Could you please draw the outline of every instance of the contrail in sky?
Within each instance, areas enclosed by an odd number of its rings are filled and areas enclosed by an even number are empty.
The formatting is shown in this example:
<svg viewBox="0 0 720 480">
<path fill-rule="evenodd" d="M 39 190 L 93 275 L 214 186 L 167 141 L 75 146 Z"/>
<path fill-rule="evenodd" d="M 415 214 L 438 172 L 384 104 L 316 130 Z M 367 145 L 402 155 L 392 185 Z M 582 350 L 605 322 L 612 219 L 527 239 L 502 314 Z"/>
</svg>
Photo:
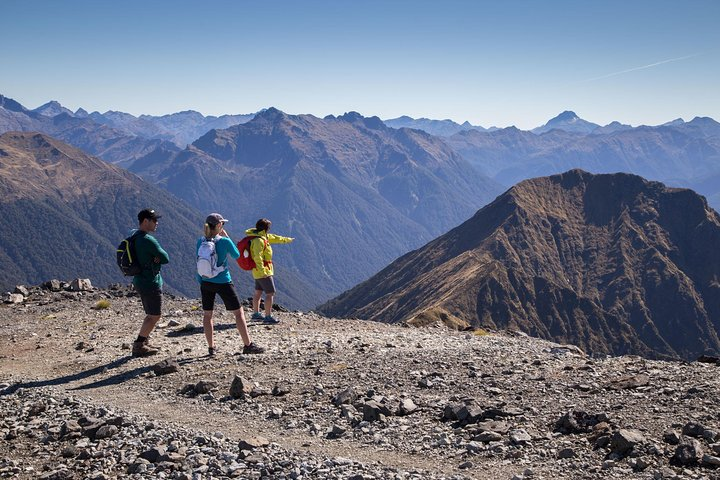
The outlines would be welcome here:
<svg viewBox="0 0 720 480">
<path fill-rule="evenodd" d="M 612 73 L 597 77 L 585 80 L 587 82 L 594 81 L 611 77 L 631 72 L 645 69 L 668 63 L 679 61 L 699 56 L 700 52 L 696 54 L 690 55 L 677 58 L 670 59 L 658 62 L 643 66 L 633 68 L 617 72 Z"/>
</svg>

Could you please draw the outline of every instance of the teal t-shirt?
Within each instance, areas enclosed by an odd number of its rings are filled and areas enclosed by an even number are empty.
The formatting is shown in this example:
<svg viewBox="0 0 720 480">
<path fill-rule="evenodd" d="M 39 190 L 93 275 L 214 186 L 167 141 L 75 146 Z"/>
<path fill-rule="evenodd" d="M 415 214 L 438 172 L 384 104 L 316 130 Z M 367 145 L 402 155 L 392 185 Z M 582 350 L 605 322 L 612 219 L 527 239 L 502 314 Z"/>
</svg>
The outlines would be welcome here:
<svg viewBox="0 0 720 480">
<path fill-rule="evenodd" d="M 217 266 L 224 266 L 225 270 L 214 277 L 210 278 L 204 278 L 197 274 L 196 275 L 197 282 L 202 282 L 202 281 L 221 284 L 226 283 L 230 283 L 232 280 L 230 274 L 227 256 L 231 256 L 233 259 L 237 259 L 240 255 L 239 251 L 233 241 L 227 237 L 215 236 L 215 247 L 217 259 Z M 198 250 L 204 237 L 200 237 L 196 243 L 196 251 Z"/>
<path fill-rule="evenodd" d="M 140 231 L 136 231 L 135 248 L 138 260 L 143 269 L 141 273 L 133 277 L 133 284 L 140 290 L 144 291 L 161 289 L 163 284 L 163 280 L 160 274 L 161 265 L 169 263 L 169 257 L 167 253 L 153 236 L 145 232 Z M 157 263 L 153 260 L 156 258 L 160 259 Z"/>
</svg>

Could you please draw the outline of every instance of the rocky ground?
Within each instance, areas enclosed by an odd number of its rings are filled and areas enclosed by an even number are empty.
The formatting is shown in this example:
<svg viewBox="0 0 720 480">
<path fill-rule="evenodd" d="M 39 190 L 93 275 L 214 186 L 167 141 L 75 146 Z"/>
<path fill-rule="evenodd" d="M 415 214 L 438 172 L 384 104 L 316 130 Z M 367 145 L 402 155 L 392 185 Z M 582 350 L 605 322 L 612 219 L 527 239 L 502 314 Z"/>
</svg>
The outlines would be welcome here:
<svg viewBox="0 0 720 480">
<path fill-rule="evenodd" d="M 253 340 L 268 349 L 263 355 L 243 355 L 233 319 L 222 307 L 216 313 L 218 355 L 207 357 L 199 300 L 165 297 L 164 316 L 150 340 L 163 349 L 159 356 L 132 359 L 129 349 L 143 317 L 138 298 L 124 287 L 101 291 L 78 282 L 19 289 L 0 309 L 0 478 L 152 478 L 185 479 L 235 478 L 320 479 L 392 479 L 695 478 L 720 479 L 719 364 L 713 362 L 669 363 L 635 357 L 589 358 L 574 347 L 558 345 L 510 332 L 454 332 L 438 326 L 418 329 L 353 320 L 323 318 L 315 313 L 279 312 L 280 325 L 250 327 Z"/>
</svg>

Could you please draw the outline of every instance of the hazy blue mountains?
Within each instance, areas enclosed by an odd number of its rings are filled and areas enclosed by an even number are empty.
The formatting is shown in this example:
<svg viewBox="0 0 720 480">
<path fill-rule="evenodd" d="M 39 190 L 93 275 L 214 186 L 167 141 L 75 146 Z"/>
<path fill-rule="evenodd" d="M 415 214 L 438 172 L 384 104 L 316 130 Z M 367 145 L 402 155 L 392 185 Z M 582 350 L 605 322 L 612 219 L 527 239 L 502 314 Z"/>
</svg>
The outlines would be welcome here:
<svg viewBox="0 0 720 480">
<path fill-rule="evenodd" d="M 183 148 L 197 139 L 212 129 L 220 129 L 247 122 L 255 116 L 254 114 L 211 116 L 205 116 L 195 111 L 186 111 L 160 116 L 142 115 L 138 117 L 122 112 L 109 111 L 104 113 L 92 112 L 88 117 L 99 123 L 107 125 L 119 130 L 150 139 L 158 139 L 170 141 L 179 147 Z"/>
<path fill-rule="evenodd" d="M 511 127 L 491 132 L 463 131 L 446 139 L 453 148 L 483 173 L 505 185 L 511 185 L 525 178 L 555 174 L 575 167 L 598 173 L 628 172 L 640 175 L 646 178 L 665 182 L 674 186 L 697 187 L 699 193 L 707 196 L 715 207 L 720 206 L 716 201 L 720 192 L 720 183 L 711 180 L 720 172 L 720 124 L 712 119 L 698 117 L 689 122 L 675 122 L 667 125 L 626 128 L 618 124 L 594 129 L 591 133 L 575 132 L 554 128 L 544 133 L 536 134 Z"/>
<path fill-rule="evenodd" d="M 0 95 L 0 133 L 11 131 L 38 131 L 62 140 L 104 160 L 124 166 L 128 166 L 138 158 L 144 156 L 157 149 L 165 151 L 178 151 L 210 130 L 243 123 L 253 118 L 255 114 L 239 115 L 205 116 L 195 111 L 186 111 L 160 116 L 143 115 L 136 117 L 128 113 L 113 111 L 88 113 L 83 108 L 73 112 L 56 101 L 51 101 L 33 110 L 29 110 L 16 101 Z"/>
<path fill-rule="evenodd" d="M 720 218 L 702 197 L 690 190 L 673 188 L 629 174 L 593 175 L 576 169 L 559 175 L 523 181 L 503 194 L 460 226 L 396 260 L 378 274 L 318 308 L 327 315 L 358 317 L 383 322 L 421 324 L 439 321 L 460 328 L 467 326 L 516 329 L 552 341 L 573 343 L 594 354 L 638 354 L 651 357 L 694 359 L 701 354 L 720 354 L 720 248 Z"/>
<path fill-rule="evenodd" d="M 307 294 L 306 306 L 314 306 L 310 301 L 326 299 L 363 280 L 398 256 L 458 224 L 499 193 L 499 185 L 480 174 L 438 138 L 418 130 L 388 128 L 380 119 L 351 113 L 338 117 L 317 118 L 311 115 L 288 115 L 271 107 L 249 122 L 226 129 L 212 130 L 179 154 L 158 152 L 136 162 L 132 169 L 203 211 L 220 211 L 232 221 L 227 227 L 238 236 L 260 217 L 270 217 L 277 233 L 298 238 L 292 245 L 280 245 L 275 249 L 278 265 L 285 266 L 308 285 L 313 285 L 316 290 Z M 288 278 L 278 277 L 282 287 Z"/>
<path fill-rule="evenodd" d="M 79 115 L 71 112 L 56 102 L 50 102 L 33 111 L 27 109 L 14 100 L 0 96 L 0 133 L 12 131 L 40 132 L 61 140 L 78 148 L 89 154 L 97 156 L 106 161 L 125 166 L 159 148 L 171 151 L 180 151 L 179 147 L 169 141 L 156 138 L 152 139 L 138 136 L 128 131 L 122 131 L 105 124 L 94 121 L 87 115 Z"/>
<path fill-rule="evenodd" d="M 448 119 L 442 120 L 436 120 L 424 118 L 416 119 L 406 116 L 402 116 L 397 118 L 384 120 L 384 123 L 388 126 L 396 129 L 405 128 L 419 129 L 436 136 L 447 137 L 459 132 L 468 130 L 487 131 L 491 131 L 496 129 L 496 127 L 491 127 L 487 129 L 480 126 L 475 126 L 466 121 L 462 125 Z"/>
<path fill-rule="evenodd" d="M 193 297 L 199 296 L 194 276 L 195 260 L 195 240 L 200 234 L 204 216 L 164 190 L 149 184 L 136 175 L 85 153 L 56 139 L 40 133 L 10 132 L 0 136 L 0 288 L 4 291 L 18 284 L 35 285 L 50 279 L 70 280 L 74 278 L 89 278 L 100 287 L 118 281 L 126 281 L 115 264 L 115 249 L 120 240 L 129 234 L 130 229 L 137 227 L 137 212 L 146 206 L 156 208 L 164 214 L 156 236 L 171 255 L 171 263 L 162 269 L 169 289 Z"/>
<path fill-rule="evenodd" d="M 254 117 L 255 113 L 247 114 L 212 116 L 205 116 L 198 112 L 190 110 L 160 116 L 144 115 L 137 117 L 131 114 L 117 111 L 108 111 L 101 113 L 96 111 L 89 113 L 81 108 L 74 113 L 56 101 L 51 101 L 31 111 L 50 118 L 63 114 L 78 118 L 89 119 L 100 125 L 105 125 L 125 134 L 153 140 L 167 140 L 182 148 L 195 140 L 212 129 L 220 129 L 247 122 Z"/>
</svg>

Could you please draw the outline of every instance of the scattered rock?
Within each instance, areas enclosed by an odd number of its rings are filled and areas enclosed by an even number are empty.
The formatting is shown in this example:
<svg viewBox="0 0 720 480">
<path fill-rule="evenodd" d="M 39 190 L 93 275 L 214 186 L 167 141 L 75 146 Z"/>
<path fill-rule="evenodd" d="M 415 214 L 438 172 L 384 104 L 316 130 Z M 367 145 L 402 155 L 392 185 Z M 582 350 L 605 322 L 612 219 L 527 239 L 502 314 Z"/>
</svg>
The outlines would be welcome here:
<svg viewBox="0 0 720 480">
<path fill-rule="evenodd" d="M 557 454 L 557 458 L 560 459 L 565 459 L 572 458 L 576 457 L 576 453 L 574 449 L 572 448 L 562 448 Z"/>
<path fill-rule="evenodd" d="M 19 304 L 24 302 L 24 297 L 22 294 L 16 293 L 8 293 L 3 296 L 3 302 L 7 304 Z"/>
<path fill-rule="evenodd" d="M 249 383 L 244 379 L 236 374 L 233 379 L 229 390 L 229 394 L 232 398 L 237 399 L 244 399 L 246 394 L 246 385 Z"/>
<path fill-rule="evenodd" d="M 289 384 L 285 383 L 281 383 L 275 385 L 272 390 L 272 395 L 275 396 L 283 396 L 289 394 L 291 391 L 291 387 Z"/>
<path fill-rule="evenodd" d="M 69 289 L 75 292 L 80 292 L 91 291 L 93 288 L 90 279 L 84 278 L 86 279 L 78 279 L 71 280 L 70 284 Z"/>
<path fill-rule="evenodd" d="M 219 388 L 216 382 L 202 380 L 193 386 L 193 389 L 196 394 L 206 394 Z"/>
<path fill-rule="evenodd" d="M 646 386 L 650 384 L 650 376 L 643 374 L 638 374 L 640 375 L 626 376 L 611 380 L 606 384 L 606 388 L 613 390 L 621 390 L 634 389 L 639 387 Z"/>
<path fill-rule="evenodd" d="M 159 376 L 177 372 L 179 369 L 179 365 L 176 359 L 172 358 L 162 360 L 162 361 L 152 366 L 152 369 L 155 374 Z"/>
<path fill-rule="evenodd" d="M 241 450 L 253 450 L 271 445 L 268 439 L 264 437 L 260 436 L 255 437 L 251 437 L 239 441 L 238 448 Z"/>
<path fill-rule="evenodd" d="M 22 285 L 19 285 L 15 287 L 13 292 L 11 293 L 23 295 L 23 297 L 27 297 L 31 294 L 29 290 L 26 286 Z"/>
<path fill-rule="evenodd" d="M 673 455 L 672 460 L 675 464 L 685 466 L 698 464 L 702 460 L 704 453 L 701 443 L 696 439 L 688 437 L 682 437 Z"/>
<path fill-rule="evenodd" d="M 641 432 L 636 430 L 620 429 L 613 434 L 610 440 L 610 448 L 612 452 L 622 456 L 626 455 L 639 444 L 645 441 L 645 439 Z"/>
<path fill-rule="evenodd" d="M 351 386 L 346 388 L 338 393 L 333 397 L 332 402 L 335 406 L 337 406 L 354 403 L 357 399 L 358 395 Z"/>
</svg>

